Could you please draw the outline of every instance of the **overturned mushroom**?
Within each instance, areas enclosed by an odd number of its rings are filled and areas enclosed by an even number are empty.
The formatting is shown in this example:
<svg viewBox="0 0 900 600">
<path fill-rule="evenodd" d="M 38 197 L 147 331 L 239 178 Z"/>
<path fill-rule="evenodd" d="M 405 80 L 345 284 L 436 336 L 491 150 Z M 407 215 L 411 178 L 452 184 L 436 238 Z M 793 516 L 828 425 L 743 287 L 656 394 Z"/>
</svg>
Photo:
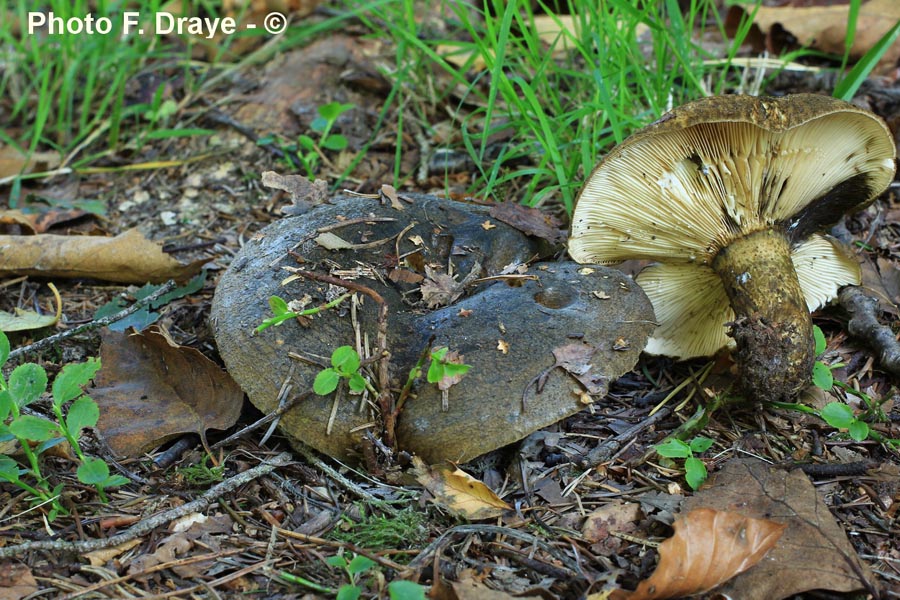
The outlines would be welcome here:
<svg viewBox="0 0 900 600">
<path fill-rule="evenodd" d="M 810 312 L 834 298 L 839 287 L 860 282 L 859 265 L 837 241 L 820 233 L 838 221 L 843 214 L 863 209 L 891 183 L 895 170 L 895 145 L 889 130 L 877 116 L 847 103 L 826 96 L 800 94 L 781 98 L 726 96 L 705 98 L 675 109 L 613 149 L 592 173 L 580 195 L 574 211 L 569 253 L 576 261 L 608 264 L 630 259 L 658 260 L 636 277 L 652 301 L 659 325 L 645 349 L 648 353 L 687 358 L 709 355 L 733 342 L 744 392 L 759 400 L 791 399 L 807 385 L 815 358 Z"/>
</svg>

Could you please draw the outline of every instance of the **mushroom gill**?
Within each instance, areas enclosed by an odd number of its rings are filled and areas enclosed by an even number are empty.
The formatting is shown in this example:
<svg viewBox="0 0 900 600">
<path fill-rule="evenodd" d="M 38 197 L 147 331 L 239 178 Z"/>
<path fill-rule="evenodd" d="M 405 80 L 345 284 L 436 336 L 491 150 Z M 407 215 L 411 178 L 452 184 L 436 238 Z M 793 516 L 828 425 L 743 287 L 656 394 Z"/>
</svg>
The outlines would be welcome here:
<svg viewBox="0 0 900 600">
<path fill-rule="evenodd" d="M 832 299 L 840 286 L 859 282 L 859 266 L 835 241 L 818 234 L 837 222 L 843 214 L 863 208 L 887 187 L 895 172 L 895 146 L 890 132 L 877 116 L 844 102 L 824 96 L 803 94 L 779 98 L 728 96 L 706 98 L 680 107 L 622 142 L 599 164 L 585 184 L 575 208 L 568 251 L 576 261 L 608 264 L 630 259 L 658 261 L 636 277 L 652 301 L 659 325 L 645 351 L 685 358 L 712 354 L 725 345 L 734 346 L 744 392 L 760 400 L 791 399 L 808 384 L 814 358 L 810 311 Z"/>
</svg>

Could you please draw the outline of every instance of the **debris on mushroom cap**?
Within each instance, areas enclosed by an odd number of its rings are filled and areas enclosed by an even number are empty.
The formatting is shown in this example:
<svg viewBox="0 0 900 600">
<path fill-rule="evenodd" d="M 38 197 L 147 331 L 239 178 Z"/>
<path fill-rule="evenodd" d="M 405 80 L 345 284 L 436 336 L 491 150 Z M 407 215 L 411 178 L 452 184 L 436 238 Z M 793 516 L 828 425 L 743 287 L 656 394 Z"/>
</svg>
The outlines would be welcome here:
<svg viewBox="0 0 900 600">
<path fill-rule="evenodd" d="M 679 107 L 613 149 L 592 173 L 576 204 L 568 251 L 576 261 L 608 264 L 633 259 L 660 261 L 636 277 L 653 303 L 660 326 L 645 350 L 682 358 L 709 355 L 731 342 L 724 326 L 735 318 L 721 275 L 712 267 L 715 260 L 734 241 L 771 228 L 787 241 L 801 291 L 809 309 L 817 308 L 834 297 L 841 286 L 859 282 L 858 263 L 830 239 L 817 234 L 838 221 L 843 214 L 864 208 L 893 181 L 895 166 L 895 145 L 889 130 L 877 116 L 847 103 L 826 96 L 801 94 L 779 98 L 724 96 L 707 98 Z"/>
</svg>

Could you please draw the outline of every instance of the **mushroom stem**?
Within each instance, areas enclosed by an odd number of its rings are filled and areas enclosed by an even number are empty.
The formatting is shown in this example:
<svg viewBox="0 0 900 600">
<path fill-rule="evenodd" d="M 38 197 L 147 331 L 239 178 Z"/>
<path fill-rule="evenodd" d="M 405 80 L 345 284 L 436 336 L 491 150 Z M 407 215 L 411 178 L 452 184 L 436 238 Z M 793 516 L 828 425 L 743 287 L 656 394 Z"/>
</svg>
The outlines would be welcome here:
<svg viewBox="0 0 900 600">
<path fill-rule="evenodd" d="M 793 400 L 809 383 L 815 357 L 811 317 L 790 254 L 790 243 L 783 231 L 764 230 L 751 233 L 732 242 L 718 253 L 712 263 L 712 267 L 722 280 L 736 318 L 729 333 L 736 341 L 736 358 L 740 371 L 740 384 L 744 391 L 755 398 L 765 401 Z"/>
</svg>

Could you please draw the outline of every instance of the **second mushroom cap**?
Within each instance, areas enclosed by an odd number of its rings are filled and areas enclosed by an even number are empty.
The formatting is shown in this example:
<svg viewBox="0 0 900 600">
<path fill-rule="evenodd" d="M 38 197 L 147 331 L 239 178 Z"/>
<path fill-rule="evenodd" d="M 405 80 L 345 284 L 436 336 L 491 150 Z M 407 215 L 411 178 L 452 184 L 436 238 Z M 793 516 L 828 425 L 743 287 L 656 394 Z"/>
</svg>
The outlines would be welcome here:
<svg viewBox="0 0 900 600">
<path fill-rule="evenodd" d="M 658 261 L 636 277 L 653 302 L 659 326 L 646 348 L 647 352 L 685 358 L 710 355 L 731 342 L 727 324 L 743 317 L 759 319 L 766 326 L 794 304 L 806 315 L 788 316 L 789 323 L 778 334 L 786 346 L 807 345 L 808 313 L 833 298 L 840 286 L 859 283 L 859 264 L 835 241 L 821 233 L 846 214 L 868 206 L 893 180 L 896 154 L 893 137 L 883 122 L 870 112 L 827 96 L 800 94 L 776 99 L 736 95 L 705 98 L 675 109 L 613 149 L 591 174 L 580 195 L 574 211 L 569 251 L 575 261 L 608 264 L 631 259 Z M 812 363 L 805 348 L 799 362 Z"/>
</svg>

